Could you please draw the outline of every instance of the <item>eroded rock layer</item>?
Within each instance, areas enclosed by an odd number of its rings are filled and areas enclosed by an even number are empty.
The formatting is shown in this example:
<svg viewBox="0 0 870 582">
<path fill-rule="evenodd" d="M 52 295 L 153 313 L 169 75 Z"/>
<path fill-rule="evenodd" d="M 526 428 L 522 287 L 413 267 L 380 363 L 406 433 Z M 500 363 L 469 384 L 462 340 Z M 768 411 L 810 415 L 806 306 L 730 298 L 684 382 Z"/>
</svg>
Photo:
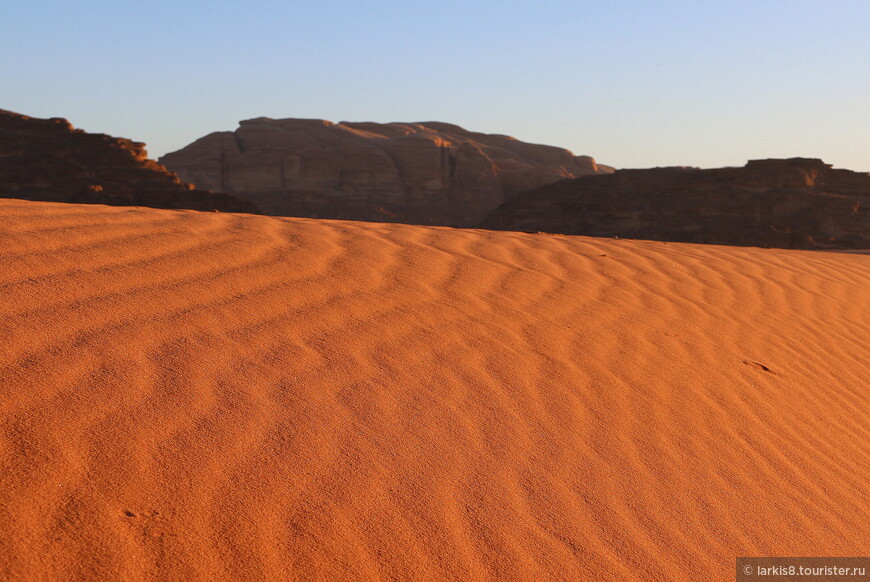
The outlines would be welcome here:
<svg viewBox="0 0 870 582">
<path fill-rule="evenodd" d="M 322 120 L 257 118 L 241 122 L 236 132 L 215 132 L 159 160 L 183 179 L 209 189 L 227 192 L 252 200 L 267 214 L 460 226 L 477 225 L 488 212 L 517 193 L 561 179 L 610 171 L 587 156 L 574 156 L 570 151 L 556 147 L 524 143 L 508 136 L 476 133 L 445 123 L 334 123 Z"/>
<path fill-rule="evenodd" d="M 550 232 L 563 234 L 651 239 L 657 240 L 790 248 L 870 248 L 870 174 L 837 169 L 816 159 L 794 158 L 783 160 L 753 160 L 741 168 L 724 168 L 704 170 L 688 168 L 659 168 L 643 170 L 621 170 L 607 176 L 590 176 L 561 181 L 519 195 L 493 211 L 481 225 L 485 228 Z"/>
</svg>

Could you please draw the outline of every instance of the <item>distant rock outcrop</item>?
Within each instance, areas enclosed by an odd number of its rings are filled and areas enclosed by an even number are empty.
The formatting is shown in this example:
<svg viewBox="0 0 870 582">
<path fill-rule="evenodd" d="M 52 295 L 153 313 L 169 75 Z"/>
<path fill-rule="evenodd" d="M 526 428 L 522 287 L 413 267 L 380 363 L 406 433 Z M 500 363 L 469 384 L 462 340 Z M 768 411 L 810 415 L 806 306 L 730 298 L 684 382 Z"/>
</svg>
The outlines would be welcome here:
<svg viewBox="0 0 870 582">
<path fill-rule="evenodd" d="M 474 133 L 446 123 L 334 123 L 321 120 L 259 118 L 240 122 L 237 131 L 212 133 L 178 151 L 161 157 L 159 161 L 183 178 L 202 187 L 231 193 L 254 201 L 266 214 L 461 226 L 478 224 L 492 209 L 519 192 L 565 178 L 613 171 L 586 156 L 575 156 L 566 149 L 525 143 L 507 136 Z"/>
<path fill-rule="evenodd" d="M 45 201 L 91 203 L 254 213 L 260 213 L 254 203 L 233 196 L 195 189 L 193 185 L 182 182 L 178 177 L 156 162 L 148 159 L 144 144 L 101 134 L 92 134 L 76 129 L 64 118 L 37 119 L 0 109 L 0 197 Z"/>
<path fill-rule="evenodd" d="M 481 223 L 481 227 L 506 230 L 540 231 L 564 234 L 787 248 L 870 248 L 870 174 L 836 169 L 816 159 L 795 158 L 784 160 L 753 160 L 741 168 L 700 169 L 682 168 L 659 168 L 643 170 L 621 170 L 606 176 L 592 176 L 562 181 L 519 195 L 496 209 Z"/>
</svg>

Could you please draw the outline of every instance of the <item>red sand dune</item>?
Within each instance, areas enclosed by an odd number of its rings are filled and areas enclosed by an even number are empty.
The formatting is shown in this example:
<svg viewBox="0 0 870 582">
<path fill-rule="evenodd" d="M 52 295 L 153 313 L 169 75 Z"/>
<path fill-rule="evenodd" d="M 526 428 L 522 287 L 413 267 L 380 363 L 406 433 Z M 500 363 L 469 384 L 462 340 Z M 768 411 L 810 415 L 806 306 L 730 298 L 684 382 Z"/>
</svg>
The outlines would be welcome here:
<svg viewBox="0 0 870 582">
<path fill-rule="evenodd" d="M 842 556 L 866 554 L 870 530 L 870 355 L 870 259 L 867 255 L 739 248 L 376 224 L 0 200 L 0 579 L 12 580 L 733 580 L 737 555 Z"/>
</svg>

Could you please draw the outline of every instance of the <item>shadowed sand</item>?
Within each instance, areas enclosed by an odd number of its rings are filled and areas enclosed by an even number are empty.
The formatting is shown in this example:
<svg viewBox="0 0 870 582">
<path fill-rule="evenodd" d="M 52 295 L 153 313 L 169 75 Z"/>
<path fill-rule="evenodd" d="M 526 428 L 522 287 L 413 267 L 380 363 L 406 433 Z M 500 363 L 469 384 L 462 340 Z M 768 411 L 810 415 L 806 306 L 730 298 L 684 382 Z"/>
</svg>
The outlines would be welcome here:
<svg viewBox="0 0 870 582">
<path fill-rule="evenodd" d="M 865 555 L 870 532 L 870 355 L 870 256 L 740 248 L 374 224 L 0 200 L 0 580 L 733 580 L 735 555 Z"/>
</svg>

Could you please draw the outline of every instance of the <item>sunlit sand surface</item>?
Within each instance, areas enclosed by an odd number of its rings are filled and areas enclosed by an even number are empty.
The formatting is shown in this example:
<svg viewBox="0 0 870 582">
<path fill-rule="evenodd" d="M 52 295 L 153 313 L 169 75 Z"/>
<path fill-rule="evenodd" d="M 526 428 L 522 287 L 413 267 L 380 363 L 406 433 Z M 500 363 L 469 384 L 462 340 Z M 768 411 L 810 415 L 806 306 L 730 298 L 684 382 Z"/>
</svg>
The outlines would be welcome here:
<svg viewBox="0 0 870 582">
<path fill-rule="evenodd" d="M 68 205 L 1 200 L 0 219 L 0 580 L 614 580 L 734 580 L 734 556 L 866 556 L 870 527 L 870 255 L 789 251 L 130 208 Z"/>
</svg>

